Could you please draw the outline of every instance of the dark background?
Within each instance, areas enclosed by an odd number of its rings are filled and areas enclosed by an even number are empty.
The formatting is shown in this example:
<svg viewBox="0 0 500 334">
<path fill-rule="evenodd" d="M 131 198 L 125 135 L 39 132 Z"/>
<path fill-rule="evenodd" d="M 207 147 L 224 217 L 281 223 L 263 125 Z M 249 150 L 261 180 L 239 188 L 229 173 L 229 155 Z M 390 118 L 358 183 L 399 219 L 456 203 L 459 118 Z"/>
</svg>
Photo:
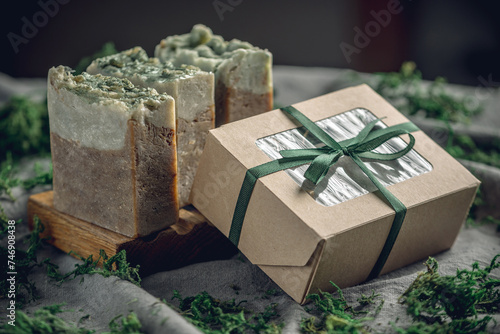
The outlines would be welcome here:
<svg viewBox="0 0 500 334">
<path fill-rule="evenodd" d="M 275 65 L 323 66 L 353 69 L 366 72 L 398 70 L 404 60 L 414 60 L 426 79 L 433 79 L 439 75 L 447 77 L 450 82 L 473 85 L 484 85 L 478 78 L 491 76 L 493 83 L 500 80 L 499 60 L 500 48 L 500 23 L 496 1 L 476 1 L 454 0 L 432 1 L 401 0 L 402 12 L 392 16 L 389 24 L 372 37 L 367 45 L 351 55 L 350 63 L 343 54 L 339 45 L 343 42 L 354 46 L 355 28 L 365 31 L 366 24 L 375 20 L 371 13 L 386 9 L 390 0 L 363 1 L 293 0 L 266 1 L 262 0 L 152 1 L 84 0 L 61 0 L 56 13 L 43 22 L 43 15 L 38 17 L 42 24 L 27 42 L 19 45 L 17 54 L 8 38 L 9 32 L 22 37 L 23 17 L 32 24 L 42 8 L 40 2 L 47 4 L 57 0 L 15 1 L 1 11 L 1 54 L 0 71 L 16 77 L 45 77 L 49 67 L 62 64 L 74 67 L 83 56 L 91 55 L 106 42 L 113 41 L 120 51 L 140 44 L 152 57 L 155 44 L 168 35 L 187 33 L 195 23 L 204 23 L 227 39 L 238 38 L 272 51 Z M 222 14 L 217 12 L 215 5 L 228 6 Z"/>
</svg>

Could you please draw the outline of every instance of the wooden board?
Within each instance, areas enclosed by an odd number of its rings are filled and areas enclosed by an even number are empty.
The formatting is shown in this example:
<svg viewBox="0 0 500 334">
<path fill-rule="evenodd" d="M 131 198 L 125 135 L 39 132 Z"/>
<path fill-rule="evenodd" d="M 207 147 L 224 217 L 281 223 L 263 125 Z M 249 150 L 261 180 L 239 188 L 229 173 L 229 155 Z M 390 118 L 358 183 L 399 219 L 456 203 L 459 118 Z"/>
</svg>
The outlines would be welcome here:
<svg viewBox="0 0 500 334">
<path fill-rule="evenodd" d="M 28 203 L 28 220 L 30 229 L 33 229 L 33 217 L 37 214 L 45 228 L 42 237 L 50 237 L 47 242 L 67 253 L 72 251 L 85 258 L 92 254 L 96 260 L 100 249 L 105 250 L 107 255 L 111 256 L 125 248 L 127 255 L 127 260 L 133 265 L 139 264 L 141 269 L 141 275 L 145 276 L 160 271 L 171 270 L 193 263 L 228 258 L 236 254 L 237 250 L 232 243 L 212 225 L 195 209 L 181 209 L 179 222 L 171 227 L 148 236 L 134 239 L 103 228 L 60 212 L 53 207 L 53 192 L 49 191 L 30 196 Z"/>
</svg>

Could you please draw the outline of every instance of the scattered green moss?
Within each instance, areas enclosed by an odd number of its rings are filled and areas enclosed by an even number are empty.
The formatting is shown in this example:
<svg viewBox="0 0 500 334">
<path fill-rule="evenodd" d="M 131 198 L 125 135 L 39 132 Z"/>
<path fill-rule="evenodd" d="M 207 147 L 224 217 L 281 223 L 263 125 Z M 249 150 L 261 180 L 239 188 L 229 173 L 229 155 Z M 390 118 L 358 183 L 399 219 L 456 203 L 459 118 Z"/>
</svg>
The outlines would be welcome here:
<svg viewBox="0 0 500 334">
<path fill-rule="evenodd" d="M 333 294 L 321 291 L 317 294 L 311 294 L 306 297 L 314 303 L 314 309 L 306 310 L 318 316 L 306 318 L 301 321 L 301 330 L 305 333 L 369 333 L 370 329 L 364 322 L 373 318 L 360 317 L 361 314 L 365 315 L 371 312 L 364 308 L 370 305 L 376 304 L 375 300 L 381 296 L 373 292 L 370 296 L 361 295 L 358 299 L 359 305 L 355 307 L 349 305 L 344 296 L 341 289 L 335 283 L 329 282 L 336 288 L 336 293 Z M 379 313 L 384 301 L 382 299 L 375 310 L 374 315 Z"/>
<path fill-rule="evenodd" d="M 44 171 L 42 167 L 39 163 L 34 163 L 34 167 L 35 177 L 31 178 L 21 181 L 21 186 L 26 189 L 28 190 L 33 188 L 38 185 L 52 184 L 53 178 L 53 167 L 51 163 L 48 171 Z"/>
<path fill-rule="evenodd" d="M 491 326 L 494 320 L 489 314 L 498 313 L 500 308 L 500 280 L 490 276 L 492 271 L 500 267 L 500 262 L 497 261 L 500 256 L 498 253 L 491 261 L 490 265 L 481 270 L 477 262 L 472 264 L 472 270 L 458 268 L 455 276 L 441 276 L 438 272 L 438 262 L 433 258 L 429 258 L 426 263 L 427 271 L 420 273 L 404 294 L 400 298 L 400 303 L 407 306 L 407 312 L 416 322 L 422 322 L 418 326 L 425 327 L 424 323 L 431 326 L 428 330 L 435 327 L 442 332 L 463 333 L 485 333 L 488 326 Z"/>
<path fill-rule="evenodd" d="M 28 241 L 29 245 L 26 251 L 17 246 L 14 255 L 9 253 L 9 249 L 5 247 L 0 247 L 0 255 L 7 260 L 7 256 L 12 256 L 11 260 L 15 263 L 16 279 L 16 295 L 17 307 L 21 308 L 27 303 L 37 299 L 37 293 L 35 282 L 31 281 L 29 276 L 35 267 L 45 266 L 47 271 L 48 276 L 60 283 L 80 277 L 83 279 L 83 275 L 87 274 L 91 275 L 98 274 L 105 277 L 116 276 L 140 286 L 141 279 L 139 275 L 139 266 L 133 267 L 127 262 L 125 249 L 110 257 L 107 256 L 104 250 L 100 250 L 100 256 L 95 261 L 92 255 L 86 258 L 79 257 L 84 262 L 75 264 L 75 269 L 65 274 L 60 273 L 58 266 L 54 264 L 48 258 L 38 262 L 37 255 L 37 251 L 42 247 L 44 239 L 40 238 L 40 234 L 44 232 L 44 226 L 36 215 L 33 217 L 34 223 L 33 231 L 30 234 Z M 5 280 L 0 280 L 0 296 L 6 296 L 9 292 L 9 283 Z M 8 266 L 11 263 L 6 261 L 0 261 L 0 271 L 5 273 L 11 271 Z M 99 261 L 102 261 L 102 267 L 98 267 Z"/>
<path fill-rule="evenodd" d="M 407 312 L 415 322 L 407 328 L 400 328 L 395 323 L 391 323 L 395 332 L 403 334 L 418 334 L 422 333 L 445 334 L 485 333 L 497 324 L 490 315 L 500 311 L 500 280 L 491 276 L 492 271 L 500 267 L 500 253 L 492 259 L 489 265 L 482 269 L 477 262 L 472 265 L 472 270 L 458 269 L 455 276 L 441 276 L 438 272 L 438 264 L 436 260 L 431 258 L 426 262 L 427 272 L 420 273 L 404 294 L 400 298 L 400 303 L 407 306 Z M 376 300 L 379 296 L 373 291 L 369 296 L 363 295 L 358 299 L 359 306 L 355 307 L 348 304 L 339 288 L 332 283 L 337 290 L 335 294 L 323 292 L 307 296 L 314 304 L 314 310 L 307 311 L 318 314 L 318 318 L 314 317 L 303 319 L 301 323 L 301 330 L 306 333 L 371 333 L 373 329 L 366 326 L 364 322 L 371 318 L 359 318 L 360 314 L 367 313 L 361 308 L 371 305 L 377 304 Z M 374 311 L 374 315 L 378 314 L 383 304 L 383 300 Z"/>
<path fill-rule="evenodd" d="M 172 300 L 179 300 L 178 312 L 182 315 L 191 323 L 197 327 L 203 332 L 212 334 L 235 333 L 247 333 L 251 332 L 272 334 L 281 332 L 282 324 L 278 325 L 270 321 L 278 316 L 276 309 L 278 304 L 270 304 L 262 313 L 253 314 L 240 305 L 246 301 L 237 302 L 233 299 L 228 301 L 221 301 L 210 296 L 207 292 L 203 292 L 195 296 L 184 298 L 175 290 Z"/>
<path fill-rule="evenodd" d="M 0 195 L 2 195 L 6 194 L 11 201 L 15 201 L 15 198 L 12 192 L 12 188 L 13 188 L 17 186 L 21 183 L 21 180 L 17 178 L 13 178 L 12 175 L 12 166 L 13 165 L 9 164 L 1 168 L 0 173 Z"/>
<path fill-rule="evenodd" d="M 496 225 L 497 231 L 498 232 L 500 232 L 500 219 L 494 218 L 493 216 L 489 215 L 479 220 L 481 221 L 474 221 L 471 223 L 469 223 L 469 226 L 479 226 L 487 224 Z M 470 220 L 467 221 L 470 222 Z"/>
<path fill-rule="evenodd" d="M 55 304 L 38 309 L 32 317 L 21 311 L 16 311 L 15 326 L 5 323 L 0 329 L 0 333 L 17 334 L 29 334 L 33 333 L 42 334 L 50 334 L 54 333 L 63 334 L 90 334 L 95 332 L 83 328 L 79 328 L 75 325 L 67 322 L 56 315 L 56 314 L 64 312 L 61 307 L 64 304 Z"/>
<path fill-rule="evenodd" d="M 105 332 L 102 334 L 137 334 L 144 333 L 140 331 L 142 326 L 137 316 L 134 312 L 130 312 L 125 318 L 122 314 L 112 319 L 109 324 L 110 332 Z M 120 323 L 116 321 L 120 319 Z"/>
<path fill-rule="evenodd" d="M 9 224 L 8 223 L 9 220 L 6 214 L 5 213 L 4 209 L 0 204 L 0 240 L 4 238 L 7 234 Z"/>
<path fill-rule="evenodd" d="M 361 295 L 357 300 L 358 302 L 361 306 L 365 306 L 370 305 L 375 303 L 375 298 L 376 300 L 379 296 L 380 298 L 380 294 L 376 294 L 374 290 L 372 290 L 370 295 L 368 296 L 361 294 Z"/>
<path fill-rule="evenodd" d="M 482 111 L 482 106 L 474 107 L 470 107 L 469 96 L 456 96 L 449 93 L 445 87 L 447 82 L 445 78 L 439 77 L 428 85 L 423 83 L 421 71 L 417 70 L 414 62 L 404 62 L 399 72 L 381 73 L 375 73 L 376 79 L 373 88 L 382 96 L 391 102 L 398 110 L 409 115 L 414 115 L 418 113 L 424 113 L 426 117 L 447 121 L 459 122 L 466 123 L 470 122 L 470 118 Z"/>
<path fill-rule="evenodd" d="M 278 296 L 282 294 L 283 293 L 282 290 L 278 289 L 270 289 L 266 291 L 262 297 L 262 299 L 270 299 L 272 297 Z"/>
<path fill-rule="evenodd" d="M 179 67 L 174 66 L 171 62 L 162 62 L 157 58 L 149 58 L 145 50 L 144 51 L 140 46 L 105 57 L 96 59 L 93 64 L 103 75 L 127 78 L 133 77 L 140 78 L 147 82 L 166 82 L 178 79 L 182 77 L 192 76 L 202 72 L 199 68 L 189 65 L 182 65 Z"/>
<path fill-rule="evenodd" d="M 305 333 L 323 333 L 327 334 L 342 333 L 350 333 L 354 334 L 363 333 L 369 333 L 369 328 L 364 326 L 362 322 L 358 322 L 351 319 L 346 319 L 346 318 L 330 314 L 328 314 L 322 319 L 320 324 L 318 325 L 314 317 L 306 319 L 301 322 L 301 330 Z"/>
<path fill-rule="evenodd" d="M 0 109 L 0 134 L 0 159 L 7 159 L 9 153 L 14 160 L 16 160 L 27 155 L 49 153 L 50 149 L 49 126 L 47 106 L 47 101 L 37 102 L 25 96 L 12 96 Z"/>
<path fill-rule="evenodd" d="M 115 276 L 140 286 L 141 278 L 139 274 L 139 266 L 132 267 L 126 259 L 126 254 L 125 250 L 122 250 L 118 253 L 110 257 L 108 257 L 105 251 L 101 249 L 98 257 L 95 261 L 92 254 L 85 258 L 80 256 L 74 252 L 69 252 L 80 258 L 84 263 L 75 263 L 75 269 L 67 273 L 63 274 L 60 272 L 58 266 L 50 262 L 50 259 L 46 259 L 42 262 L 47 265 L 47 275 L 60 283 L 80 277 L 82 282 L 84 278 L 83 275 L 89 275 L 98 274 L 106 277 Z M 102 262 L 102 267 L 98 267 L 100 262 Z"/>
<path fill-rule="evenodd" d="M 30 189 L 38 185 L 51 184 L 53 177 L 52 165 L 51 164 L 48 171 L 44 171 L 40 164 L 35 163 L 34 167 L 35 177 L 23 180 L 13 177 L 14 171 L 12 159 L 10 159 L 0 166 L 0 198 L 6 195 L 10 201 L 15 201 L 16 199 L 12 193 L 12 189 L 18 186 L 21 186 L 26 189 Z M 0 205 L 0 240 L 7 236 L 9 218 L 8 218 L 2 205 Z"/>
<path fill-rule="evenodd" d="M 447 324 L 441 324 L 437 323 L 429 324 L 428 323 L 419 321 L 420 322 L 415 322 L 409 327 L 405 329 L 398 327 L 393 323 L 392 324 L 393 330 L 394 328 L 395 333 L 404 334 L 454 334 L 453 329 Z"/>
<path fill-rule="evenodd" d="M 76 324 L 68 322 L 56 315 L 63 312 L 71 312 L 74 310 L 63 310 L 62 307 L 65 304 L 55 304 L 43 307 L 35 311 L 32 317 L 21 311 L 16 311 L 16 315 L 15 326 L 5 323 L 0 329 L 0 334 L 54 334 L 91 334 L 96 331 L 80 327 L 81 321 Z M 112 319 L 109 324 L 110 332 L 103 332 L 103 334 L 137 334 L 144 333 L 140 331 L 142 325 L 134 312 L 130 312 L 126 317 L 120 315 Z M 117 322 L 118 318 L 122 321 Z"/>
<path fill-rule="evenodd" d="M 491 143 L 486 147 L 476 144 L 474 140 L 470 136 L 464 135 L 455 135 L 450 133 L 449 139 L 445 148 L 454 158 L 478 162 L 498 168 L 500 168 L 500 141 L 496 141 Z"/>
<path fill-rule="evenodd" d="M 87 69 L 87 68 L 92 62 L 95 59 L 111 55 L 116 53 L 119 51 L 117 51 L 113 42 L 107 42 L 102 46 L 101 50 L 97 51 L 93 55 L 82 58 L 79 62 L 74 68 L 75 72 L 74 74 L 76 75 L 80 74 Z"/>
<path fill-rule="evenodd" d="M 500 219 L 494 218 L 493 216 L 489 215 L 485 217 L 479 218 L 478 213 L 479 209 L 487 204 L 484 199 L 484 195 L 481 189 L 482 185 L 481 185 L 476 192 L 476 196 L 470 209 L 469 214 L 466 221 L 466 227 L 475 227 L 487 224 L 492 224 L 497 226 L 497 231 L 500 231 Z"/>
<path fill-rule="evenodd" d="M 12 189 L 18 186 L 20 186 L 28 190 L 38 185 L 51 184 L 53 179 L 53 175 L 52 164 L 50 166 L 48 171 L 44 171 L 42 167 L 39 163 L 34 163 L 34 169 L 35 175 L 34 177 L 23 180 L 14 177 L 15 171 L 14 165 L 11 163 L 5 163 L 0 169 L 0 196 L 6 194 L 11 201 L 15 201 L 15 198 L 12 192 Z"/>
</svg>

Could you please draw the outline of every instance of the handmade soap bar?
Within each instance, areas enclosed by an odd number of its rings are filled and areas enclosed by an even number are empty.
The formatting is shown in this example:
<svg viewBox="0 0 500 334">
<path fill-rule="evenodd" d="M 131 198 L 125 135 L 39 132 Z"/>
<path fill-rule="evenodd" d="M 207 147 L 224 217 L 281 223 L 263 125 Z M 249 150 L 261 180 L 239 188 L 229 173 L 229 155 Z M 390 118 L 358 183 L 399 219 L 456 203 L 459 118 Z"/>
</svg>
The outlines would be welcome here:
<svg viewBox="0 0 500 334">
<path fill-rule="evenodd" d="M 161 41 L 155 50 L 155 56 L 164 61 L 171 61 L 176 67 L 185 64 L 195 65 L 205 71 L 216 73 L 215 74 L 216 126 L 272 110 L 273 98 L 272 73 L 272 55 L 269 51 L 253 46 L 249 43 L 234 39 L 226 42 L 221 35 L 213 35 L 211 29 L 203 25 L 199 24 L 193 27 L 190 33 L 181 35 L 170 36 Z"/>
<path fill-rule="evenodd" d="M 310 293 L 333 290 L 330 280 L 341 287 L 351 286 L 443 251 L 451 247 L 465 219 L 480 182 L 457 161 L 366 85 L 342 90 L 293 105 L 294 109 L 311 120 L 306 131 L 288 111 L 276 110 L 218 128 L 210 131 L 191 194 L 193 205 L 224 234 L 230 238 L 253 264 L 257 265 L 297 302 L 304 303 Z M 300 163 L 314 163 L 316 168 L 311 174 L 324 175 L 313 188 L 304 183 L 304 170 L 300 168 L 278 171 L 292 161 Z M 396 209 L 382 193 L 388 193 L 407 209 L 401 225 L 396 225 Z M 243 186 L 245 180 L 256 180 L 253 190 Z M 237 203 L 249 203 L 243 210 L 235 210 Z M 374 187 L 372 182 L 381 183 L 383 191 Z M 408 146 L 413 141 L 406 132 L 411 132 L 415 146 Z M 278 163 L 272 162 L 281 157 L 286 157 Z M 315 139 L 308 135 L 314 131 Z M 310 184 L 314 176 L 308 175 Z"/>
<path fill-rule="evenodd" d="M 160 94 L 153 89 L 137 88 L 128 80 L 84 73 L 74 77 L 69 68 L 61 66 L 49 69 L 48 82 L 48 105 L 54 177 L 53 184 L 55 209 L 130 237 L 147 235 L 178 222 L 176 142 L 175 127 L 175 100 L 166 94 Z"/>
<path fill-rule="evenodd" d="M 94 74 L 100 73 L 105 75 L 129 79 L 135 86 L 155 88 L 159 93 L 165 93 L 173 97 L 175 101 L 177 124 L 176 132 L 177 138 L 178 183 L 179 203 L 181 207 L 189 204 L 189 196 L 201 153 L 204 147 L 208 130 L 214 127 L 214 82 L 213 73 L 202 71 L 196 67 L 183 65 L 176 68 L 170 63 L 162 63 L 156 58 L 149 58 L 144 50 L 140 46 L 117 54 L 95 60 L 87 69 L 87 73 Z"/>
</svg>

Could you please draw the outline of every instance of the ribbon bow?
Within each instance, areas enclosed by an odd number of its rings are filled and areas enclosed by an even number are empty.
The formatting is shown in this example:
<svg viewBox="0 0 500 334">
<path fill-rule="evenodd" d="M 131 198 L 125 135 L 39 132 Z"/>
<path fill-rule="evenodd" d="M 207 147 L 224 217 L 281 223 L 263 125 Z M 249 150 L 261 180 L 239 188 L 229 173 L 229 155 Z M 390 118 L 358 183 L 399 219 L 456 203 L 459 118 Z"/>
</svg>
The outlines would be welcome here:
<svg viewBox="0 0 500 334">
<path fill-rule="evenodd" d="M 283 158 L 271 161 L 247 170 L 237 201 L 229 235 L 229 240 L 238 245 L 244 218 L 253 189 L 258 178 L 283 170 L 310 163 L 310 165 L 303 176 L 316 185 L 324 178 L 330 167 L 336 163 L 341 156 L 350 156 L 374 184 L 389 203 L 396 213 L 391 229 L 377 261 L 369 275 L 368 280 L 377 277 L 382 269 L 391 251 L 403 222 L 407 210 L 403 203 L 385 188 L 360 158 L 383 160 L 394 160 L 403 156 L 411 150 L 415 143 L 415 139 L 410 132 L 420 130 L 413 123 L 409 122 L 373 131 L 375 124 L 381 119 L 376 119 L 367 124 L 356 137 L 339 142 L 335 140 L 299 111 L 291 106 L 280 109 L 291 115 L 326 146 L 308 149 L 293 149 L 279 151 Z M 388 154 L 371 152 L 376 148 L 392 138 L 408 133 L 411 142 L 403 149 L 397 152 Z"/>
</svg>

